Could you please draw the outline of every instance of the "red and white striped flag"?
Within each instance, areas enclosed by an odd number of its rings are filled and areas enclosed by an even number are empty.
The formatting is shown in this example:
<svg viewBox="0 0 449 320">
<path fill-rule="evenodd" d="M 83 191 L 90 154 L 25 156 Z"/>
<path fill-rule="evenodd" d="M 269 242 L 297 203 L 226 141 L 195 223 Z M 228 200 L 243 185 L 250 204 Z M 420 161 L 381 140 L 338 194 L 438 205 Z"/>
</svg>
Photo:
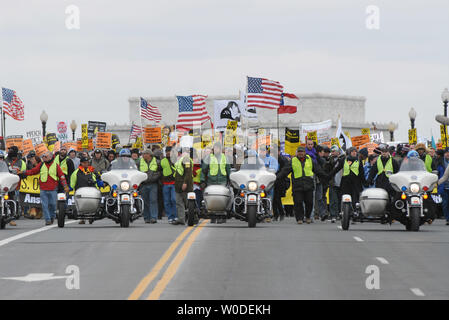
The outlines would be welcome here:
<svg viewBox="0 0 449 320">
<path fill-rule="evenodd" d="M 289 93 L 283 93 L 282 96 L 280 108 L 278 110 L 278 114 L 284 114 L 286 113 L 293 114 L 297 112 L 297 107 L 299 100 L 299 99 L 296 95 Z"/>
<path fill-rule="evenodd" d="M 271 109 L 279 109 L 281 101 L 281 96 L 283 92 L 283 86 L 279 82 L 266 79 L 262 78 L 257 78 L 247 77 L 248 81 L 247 107 L 257 107 Z"/>
<path fill-rule="evenodd" d="M 206 101 L 207 96 L 203 95 L 193 95 L 191 96 L 177 96 L 179 107 L 179 112 L 176 127 L 187 130 L 192 130 L 195 122 L 201 125 L 211 119 L 205 107 Z"/>
<path fill-rule="evenodd" d="M 155 121 L 156 123 L 160 122 L 162 117 L 160 112 L 159 112 L 158 108 L 151 105 L 144 99 L 141 96 L 141 106 L 140 111 L 141 117 L 151 121 Z"/>
<path fill-rule="evenodd" d="M 133 124 L 131 129 L 130 138 L 130 139 L 134 138 L 135 139 L 142 134 L 142 129 L 141 127 L 134 124 Z"/>
<path fill-rule="evenodd" d="M 24 105 L 20 98 L 18 97 L 16 92 L 13 90 L 5 88 L 2 88 L 2 101 L 3 99 L 2 107 L 4 112 L 14 119 L 19 121 L 23 121 L 24 119 Z"/>
</svg>

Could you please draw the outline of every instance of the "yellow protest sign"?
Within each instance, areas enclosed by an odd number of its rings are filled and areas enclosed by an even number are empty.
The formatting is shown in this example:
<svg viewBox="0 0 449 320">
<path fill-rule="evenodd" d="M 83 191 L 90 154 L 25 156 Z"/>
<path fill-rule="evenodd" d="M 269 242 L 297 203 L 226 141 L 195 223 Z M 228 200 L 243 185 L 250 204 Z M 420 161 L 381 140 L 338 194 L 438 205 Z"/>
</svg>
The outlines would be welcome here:
<svg viewBox="0 0 449 320">
<path fill-rule="evenodd" d="M 296 151 L 300 144 L 300 135 L 299 130 L 292 130 L 286 127 L 285 132 L 285 153 L 294 156 L 296 155 Z"/>
<path fill-rule="evenodd" d="M 370 135 L 370 128 L 362 128 L 361 130 L 361 134 L 364 135 Z"/>
<path fill-rule="evenodd" d="M 339 139 L 337 138 L 331 138 L 331 144 L 334 145 L 338 145 L 336 146 L 341 147 L 340 144 Z"/>
<path fill-rule="evenodd" d="M 415 128 L 413 129 L 409 129 L 408 133 L 409 135 L 409 142 L 410 146 L 412 144 L 416 144 L 417 142 L 417 129 Z"/>
<path fill-rule="evenodd" d="M 312 132 L 308 132 L 307 135 L 307 139 L 310 140 L 315 141 L 313 142 L 318 143 L 317 135 L 317 131 L 310 131 Z"/>
<path fill-rule="evenodd" d="M 447 143 L 448 139 L 447 134 L 448 134 L 447 127 L 444 125 L 440 125 L 440 129 L 441 137 L 442 148 L 447 148 Z"/>
<path fill-rule="evenodd" d="M 292 184 L 290 180 L 290 186 L 286 193 L 285 197 L 281 198 L 282 204 L 285 205 L 294 205 L 294 203 L 292 193 Z M 291 181 L 291 172 L 288 176 L 288 177 Z"/>
<path fill-rule="evenodd" d="M 82 132 L 81 145 L 82 149 L 88 149 L 89 145 L 88 134 L 88 125 L 86 124 L 82 124 L 81 126 Z"/>
</svg>

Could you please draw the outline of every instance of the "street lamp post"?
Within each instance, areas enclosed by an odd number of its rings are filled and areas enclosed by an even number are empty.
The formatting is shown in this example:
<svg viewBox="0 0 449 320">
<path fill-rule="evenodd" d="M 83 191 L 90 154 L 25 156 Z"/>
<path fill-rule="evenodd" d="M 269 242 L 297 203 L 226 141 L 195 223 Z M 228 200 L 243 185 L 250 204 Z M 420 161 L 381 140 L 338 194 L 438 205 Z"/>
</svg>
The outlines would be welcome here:
<svg viewBox="0 0 449 320">
<path fill-rule="evenodd" d="M 46 131 L 46 123 L 48 120 L 48 116 L 46 112 L 44 111 L 43 111 L 40 116 L 40 119 L 42 123 L 43 132 L 43 136 L 45 139 Z"/>
<path fill-rule="evenodd" d="M 391 122 L 390 122 L 388 126 L 388 129 L 390 133 L 390 141 L 393 142 L 394 140 L 394 132 L 397 128 L 397 125 L 395 123 Z"/>
<path fill-rule="evenodd" d="M 449 99 L 449 92 L 448 88 L 445 88 L 441 96 L 444 106 L 444 116 L 447 117 L 447 110 Z M 447 148 L 447 127 L 448 126 L 444 125 L 445 139 L 445 143 Z"/>
<path fill-rule="evenodd" d="M 409 116 L 411 123 L 411 129 L 414 129 L 415 127 L 415 120 L 417 116 L 417 113 L 413 107 L 412 107 L 409 112 Z"/>
<path fill-rule="evenodd" d="M 72 123 L 71 121 L 70 127 L 72 131 L 72 140 L 75 141 L 75 132 L 77 128 L 77 124 L 74 119 L 73 121 L 72 119 Z"/>
</svg>

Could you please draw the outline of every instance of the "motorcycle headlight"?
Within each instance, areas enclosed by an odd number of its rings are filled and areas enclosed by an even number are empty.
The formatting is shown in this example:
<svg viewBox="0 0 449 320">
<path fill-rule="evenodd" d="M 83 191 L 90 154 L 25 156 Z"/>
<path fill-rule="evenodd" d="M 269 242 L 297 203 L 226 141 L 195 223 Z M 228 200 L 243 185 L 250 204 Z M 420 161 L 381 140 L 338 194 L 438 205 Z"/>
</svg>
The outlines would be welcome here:
<svg viewBox="0 0 449 320">
<path fill-rule="evenodd" d="M 130 189 L 130 185 L 129 183 L 125 181 L 126 182 L 122 182 L 120 185 L 120 187 L 122 191 L 128 191 Z"/>
<path fill-rule="evenodd" d="M 418 184 L 414 183 L 410 185 L 410 191 L 413 193 L 418 193 L 420 190 L 420 188 Z"/>
<path fill-rule="evenodd" d="M 252 192 L 256 191 L 258 187 L 256 182 L 252 181 L 254 182 L 249 182 L 248 185 L 248 190 Z"/>
</svg>

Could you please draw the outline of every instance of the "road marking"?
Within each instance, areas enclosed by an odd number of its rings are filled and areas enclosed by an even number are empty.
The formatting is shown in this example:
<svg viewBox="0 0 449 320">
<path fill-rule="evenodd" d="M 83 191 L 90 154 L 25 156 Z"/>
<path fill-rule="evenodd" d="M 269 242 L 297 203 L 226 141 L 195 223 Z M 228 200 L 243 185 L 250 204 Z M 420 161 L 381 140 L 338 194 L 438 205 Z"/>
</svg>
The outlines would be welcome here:
<svg viewBox="0 0 449 320">
<path fill-rule="evenodd" d="M 54 273 L 34 273 L 30 274 L 26 275 L 28 276 L 16 277 L 5 277 L 0 279 L 9 280 L 13 280 L 26 282 L 30 282 L 45 281 L 59 279 L 66 279 L 70 277 L 71 276 L 54 276 Z"/>
<path fill-rule="evenodd" d="M 51 226 L 47 226 L 37 229 L 22 233 L 6 239 L 0 241 L 0 247 L 10 243 L 17 240 L 30 236 L 34 234 L 49 230 L 58 226 L 56 225 L 49 225 Z M 69 224 L 77 222 L 78 221 L 69 221 L 64 224 Z"/>
<path fill-rule="evenodd" d="M 354 237 L 356 236 L 352 237 L 357 241 L 360 242 L 364 242 L 364 240 L 359 237 Z"/>
<path fill-rule="evenodd" d="M 170 246 L 164 254 L 149 273 L 145 276 L 137 286 L 133 292 L 128 298 L 128 300 L 138 300 L 143 293 L 150 284 L 153 281 L 170 258 L 176 249 L 183 240 L 194 227 L 187 227 L 176 239 Z"/>
<path fill-rule="evenodd" d="M 425 296 L 425 294 L 418 288 L 411 288 L 410 290 L 417 296 Z"/>
<path fill-rule="evenodd" d="M 381 257 L 376 257 L 377 260 L 383 264 L 389 264 L 389 263 L 385 258 Z"/>
<path fill-rule="evenodd" d="M 183 246 L 178 253 L 169 266 L 159 282 L 156 285 L 153 291 L 149 295 L 146 299 L 149 300 L 158 300 L 160 296 L 163 292 L 168 284 L 176 273 L 180 265 L 184 259 L 194 241 L 204 226 L 209 220 L 205 220 L 196 228 L 186 240 Z"/>
</svg>

